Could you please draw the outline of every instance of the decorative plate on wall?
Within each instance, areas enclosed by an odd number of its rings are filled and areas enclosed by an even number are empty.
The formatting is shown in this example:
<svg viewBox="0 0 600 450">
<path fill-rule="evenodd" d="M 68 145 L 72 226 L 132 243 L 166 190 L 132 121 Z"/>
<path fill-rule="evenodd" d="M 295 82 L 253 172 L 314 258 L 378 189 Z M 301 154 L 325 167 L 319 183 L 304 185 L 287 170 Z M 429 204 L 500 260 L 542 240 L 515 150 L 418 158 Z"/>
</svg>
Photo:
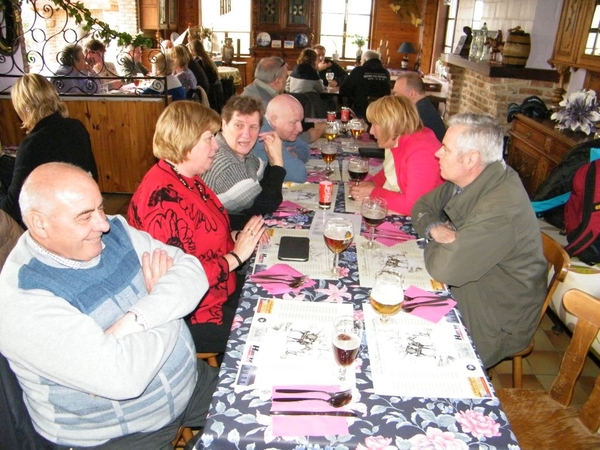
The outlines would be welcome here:
<svg viewBox="0 0 600 450">
<path fill-rule="evenodd" d="M 262 47 L 266 47 L 270 45 L 271 41 L 271 37 L 268 33 L 264 32 L 262 32 L 257 35 L 257 41 L 258 45 Z"/>
<path fill-rule="evenodd" d="M 305 34 L 298 34 L 295 39 L 295 43 L 297 47 L 302 47 L 300 48 L 307 46 L 309 41 L 307 35 Z"/>
</svg>

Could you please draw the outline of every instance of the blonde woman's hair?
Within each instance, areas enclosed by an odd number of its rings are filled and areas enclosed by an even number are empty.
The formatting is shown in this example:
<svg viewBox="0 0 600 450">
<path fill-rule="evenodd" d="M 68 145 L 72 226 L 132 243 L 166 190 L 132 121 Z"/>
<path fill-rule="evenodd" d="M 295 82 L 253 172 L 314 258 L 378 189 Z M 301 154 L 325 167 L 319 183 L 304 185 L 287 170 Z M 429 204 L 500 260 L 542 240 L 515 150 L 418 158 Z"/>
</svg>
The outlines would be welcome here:
<svg viewBox="0 0 600 450">
<path fill-rule="evenodd" d="M 27 132 L 31 131 L 34 127 L 41 119 L 57 112 L 63 117 L 69 117 L 67 106 L 62 102 L 54 85 L 45 78 L 38 74 L 31 73 L 24 75 L 16 81 L 11 90 L 11 99 L 15 110 L 23 123 L 23 127 Z"/>
<path fill-rule="evenodd" d="M 366 112 L 367 120 L 372 124 L 377 124 L 380 130 L 382 140 L 396 139 L 401 136 L 414 133 L 422 129 L 423 125 L 416 108 L 407 97 L 389 95 L 379 99 L 369 105 Z"/>
<path fill-rule="evenodd" d="M 192 148 L 197 144 L 202 134 L 209 129 L 214 135 L 220 130 L 221 118 L 215 111 L 196 102 L 181 100 L 183 101 L 172 102 L 160 115 L 157 122 L 153 139 L 153 153 L 155 157 L 177 164 L 184 162 Z"/>
<path fill-rule="evenodd" d="M 186 67 L 190 60 L 190 53 L 188 49 L 183 45 L 176 45 L 170 49 L 170 56 L 174 63 L 181 67 Z"/>
<path fill-rule="evenodd" d="M 164 53 L 160 52 L 154 56 L 153 64 L 155 69 L 155 76 L 165 76 L 171 73 L 171 62 L 170 58 L 167 58 Z"/>
</svg>

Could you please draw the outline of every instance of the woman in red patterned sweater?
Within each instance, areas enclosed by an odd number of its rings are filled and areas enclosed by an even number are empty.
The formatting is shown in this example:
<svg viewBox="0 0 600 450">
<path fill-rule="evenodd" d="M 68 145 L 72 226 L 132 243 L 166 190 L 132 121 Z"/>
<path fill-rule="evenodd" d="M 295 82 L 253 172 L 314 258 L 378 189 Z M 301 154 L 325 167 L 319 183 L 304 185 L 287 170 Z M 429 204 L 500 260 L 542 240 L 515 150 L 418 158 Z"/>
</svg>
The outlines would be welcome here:
<svg viewBox="0 0 600 450">
<path fill-rule="evenodd" d="M 157 123 L 153 143 L 153 154 L 160 160 L 147 173 L 133 196 L 128 211 L 128 220 L 131 225 L 148 233 L 158 240 L 180 248 L 187 253 L 196 256 L 202 264 L 208 278 L 210 287 L 206 295 L 201 299 L 198 307 L 187 320 L 198 352 L 224 352 L 230 329 L 238 305 L 239 293 L 236 289 L 236 277 L 232 272 L 251 256 L 260 238 L 267 239 L 263 219 L 259 216 L 253 216 L 241 231 L 231 231 L 228 214 L 214 192 L 199 178 L 211 165 L 218 147 L 214 135 L 219 130 L 221 120 L 217 113 L 195 102 L 182 101 L 171 103 L 160 116 Z"/>
</svg>

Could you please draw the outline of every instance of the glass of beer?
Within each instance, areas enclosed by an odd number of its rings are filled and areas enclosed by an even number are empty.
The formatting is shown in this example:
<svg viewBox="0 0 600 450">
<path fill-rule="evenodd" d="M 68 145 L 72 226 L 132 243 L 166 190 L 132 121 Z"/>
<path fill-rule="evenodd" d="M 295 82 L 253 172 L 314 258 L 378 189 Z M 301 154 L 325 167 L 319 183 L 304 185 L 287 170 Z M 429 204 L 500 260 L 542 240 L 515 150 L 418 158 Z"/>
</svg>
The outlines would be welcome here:
<svg viewBox="0 0 600 450">
<path fill-rule="evenodd" d="M 373 242 L 375 229 L 378 226 L 384 221 L 388 211 L 387 202 L 385 199 L 378 197 L 366 197 L 363 201 L 361 207 L 361 213 L 366 225 L 369 229 L 369 241 L 362 244 L 362 247 L 367 250 L 372 250 L 374 246 Z"/>
<path fill-rule="evenodd" d="M 343 218 L 331 218 L 326 221 L 324 228 L 324 239 L 327 246 L 334 254 L 332 267 L 326 274 L 336 279 L 339 278 L 338 269 L 338 264 L 339 254 L 345 250 L 352 242 L 354 234 L 353 224 L 350 220 Z"/>
<path fill-rule="evenodd" d="M 330 144 L 329 142 L 324 144 L 321 148 L 322 157 L 326 164 L 326 168 L 324 173 L 328 176 L 334 173 L 334 171 L 331 166 L 331 164 L 336 158 L 338 150 L 337 144 L 332 142 Z"/>
<path fill-rule="evenodd" d="M 335 319 L 332 332 L 332 346 L 335 360 L 339 366 L 338 378 L 341 382 L 346 380 L 346 373 L 347 367 L 352 365 L 357 357 L 362 339 L 363 329 L 363 323 L 349 316 L 341 316 Z"/>
<path fill-rule="evenodd" d="M 374 286 L 371 290 L 370 297 L 370 303 L 373 308 L 380 316 L 380 322 L 384 324 L 389 323 L 389 317 L 399 312 L 402 306 L 404 300 L 403 285 L 403 278 L 399 272 L 390 268 L 385 267 L 381 271 L 377 273 Z"/>
<path fill-rule="evenodd" d="M 355 182 L 355 185 L 358 185 L 360 181 L 363 181 L 366 177 L 368 173 L 369 169 L 369 163 L 368 159 L 357 157 L 353 157 L 348 160 L 348 173 L 350 180 Z M 350 194 L 347 198 L 354 199 Z"/>
<path fill-rule="evenodd" d="M 324 133 L 327 142 L 331 142 L 338 136 L 339 132 L 339 127 L 337 121 L 329 121 L 331 122 L 327 122 L 327 123 Z"/>
<path fill-rule="evenodd" d="M 354 144 L 353 147 L 356 152 L 358 149 L 357 138 L 365 131 L 366 127 L 364 122 L 360 119 L 355 118 L 350 121 L 347 127 L 350 131 L 352 135 Z"/>
</svg>

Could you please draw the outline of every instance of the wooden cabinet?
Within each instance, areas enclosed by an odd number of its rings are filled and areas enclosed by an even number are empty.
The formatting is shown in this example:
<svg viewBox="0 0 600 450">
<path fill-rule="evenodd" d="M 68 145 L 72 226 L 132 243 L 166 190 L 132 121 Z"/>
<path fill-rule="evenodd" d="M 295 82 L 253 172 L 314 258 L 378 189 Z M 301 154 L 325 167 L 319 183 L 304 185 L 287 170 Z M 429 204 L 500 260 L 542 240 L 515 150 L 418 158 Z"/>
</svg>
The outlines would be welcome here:
<svg viewBox="0 0 600 450">
<path fill-rule="evenodd" d="M 564 65 L 596 71 L 600 71 L 600 43 L 595 44 L 595 51 L 585 48 L 592 45 L 597 41 L 590 38 L 590 32 L 596 11 L 600 11 L 600 0 L 565 0 L 563 6 L 553 53 L 550 61 L 554 66 Z M 598 28 L 598 23 L 594 23 L 594 27 Z"/>
<path fill-rule="evenodd" d="M 141 30 L 175 30 L 177 27 L 178 14 L 177 5 L 177 0 L 138 0 L 138 6 L 140 25 Z"/>
<path fill-rule="evenodd" d="M 520 114 L 516 114 L 510 134 L 508 154 L 508 164 L 518 172 L 526 190 L 530 195 L 534 193 L 538 187 L 547 177 L 551 171 L 562 159 L 565 154 L 578 143 L 594 138 L 580 132 L 562 131 L 555 128 L 555 121 L 530 118 Z"/>
<path fill-rule="evenodd" d="M 299 55 L 303 48 L 314 45 L 314 31 L 317 25 L 317 9 L 316 0 L 252 0 L 252 45 L 251 50 L 254 66 L 261 59 L 268 56 L 280 56 L 285 60 L 290 68 L 294 66 Z M 257 39 L 260 33 L 267 33 L 271 39 L 271 44 L 264 46 L 258 45 Z M 299 45 L 298 35 L 306 35 L 307 41 L 305 45 Z M 285 48 L 285 41 L 294 41 L 294 48 Z M 273 41 L 280 41 L 281 47 L 273 47 Z"/>
</svg>

